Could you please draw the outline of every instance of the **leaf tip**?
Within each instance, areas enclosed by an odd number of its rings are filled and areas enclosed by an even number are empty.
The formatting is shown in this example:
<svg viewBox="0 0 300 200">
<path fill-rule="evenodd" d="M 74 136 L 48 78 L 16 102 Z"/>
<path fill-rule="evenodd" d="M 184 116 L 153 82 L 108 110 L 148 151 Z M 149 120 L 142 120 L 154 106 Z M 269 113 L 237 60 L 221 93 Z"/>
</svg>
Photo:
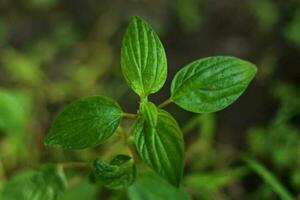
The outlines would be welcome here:
<svg viewBox="0 0 300 200">
<path fill-rule="evenodd" d="M 141 17 L 137 15 L 133 15 L 131 18 L 132 23 L 134 21 L 144 21 Z"/>
<path fill-rule="evenodd" d="M 246 67 L 247 65 L 248 70 L 251 71 L 251 72 L 253 76 L 254 77 L 257 72 L 257 70 L 258 70 L 256 65 L 251 62 L 243 60 L 242 60 L 245 64 Z"/>
</svg>

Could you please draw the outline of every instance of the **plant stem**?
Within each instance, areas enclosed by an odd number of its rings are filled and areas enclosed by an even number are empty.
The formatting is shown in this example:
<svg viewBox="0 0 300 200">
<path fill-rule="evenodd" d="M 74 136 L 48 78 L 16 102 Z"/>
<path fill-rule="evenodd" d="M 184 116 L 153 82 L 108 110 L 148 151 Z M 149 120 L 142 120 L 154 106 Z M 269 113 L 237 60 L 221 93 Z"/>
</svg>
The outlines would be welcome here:
<svg viewBox="0 0 300 200">
<path fill-rule="evenodd" d="M 129 135 L 123 128 L 119 127 L 118 130 L 123 138 L 124 142 L 124 143 L 128 148 L 132 157 L 132 158 L 136 163 L 138 160 L 138 156 L 136 152 L 136 150 L 134 145 L 131 140 L 130 142 L 130 137 Z M 131 133 L 134 126 L 134 124 L 130 129 L 129 133 Z"/>
<path fill-rule="evenodd" d="M 161 103 L 161 104 L 157 107 L 162 108 L 170 104 L 171 102 L 172 104 L 172 102 L 171 98 L 168 98 L 168 99 Z"/>
<path fill-rule="evenodd" d="M 135 118 L 138 116 L 136 114 L 123 112 L 123 114 L 121 114 L 125 117 L 130 118 Z"/>
</svg>

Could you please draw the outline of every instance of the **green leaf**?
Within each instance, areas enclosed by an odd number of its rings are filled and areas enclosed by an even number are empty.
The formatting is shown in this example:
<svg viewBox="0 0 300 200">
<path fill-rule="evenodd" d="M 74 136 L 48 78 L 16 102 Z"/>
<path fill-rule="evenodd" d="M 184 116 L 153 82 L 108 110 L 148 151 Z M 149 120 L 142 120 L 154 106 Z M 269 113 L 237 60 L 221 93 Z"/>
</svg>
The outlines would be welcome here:
<svg viewBox="0 0 300 200">
<path fill-rule="evenodd" d="M 32 170 L 21 172 L 13 177 L 4 187 L 2 195 L 2 199 L 13 200 L 57 200 L 61 198 L 65 189 L 67 185 L 67 181 L 64 174 L 62 170 L 60 170 L 54 165 L 45 165 L 36 170 Z"/>
<path fill-rule="evenodd" d="M 172 184 L 178 187 L 181 181 L 183 172 L 184 150 L 183 138 L 182 133 L 175 119 L 167 112 L 161 109 L 156 108 L 156 106 L 152 103 L 148 102 L 141 104 L 141 118 L 139 118 L 134 128 L 133 132 L 136 145 L 139 153 L 144 162 L 148 164 L 152 168 L 160 175 L 168 180 Z"/>
<path fill-rule="evenodd" d="M 104 186 L 105 186 L 111 189 L 118 189 L 129 186 L 134 182 L 135 178 L 136 171 L 135 166 L 130 156 L 124 155 L 117 155 L 117 156 L 113 158 L 110 162 L 111 163 L 107 163 L 99 159 L 96 159 L 93 164 L 93 170 L 92 179 L 96 182 L 100 182 L 104 184 Z"/>
<path fill-rule="evenodd" d="M 174 187 L 164 180 L 162 179 L 157 175 L 153 173 L 145 173 L 145 174 L 138 176 L 138 177 L 134 184 L 128 188 L 128 195 L 130 200 L 184 200 L 189 200 L 190 198 L 187 192 L 182 189 L 183 188 L 177 189 L 179 188 Z"/>
<path fill-rule="evenodd" d="M 264 181 L 270 185 L 273 191 L 277 193 L 278 196 L 282 199 L 286 200 L 290 200 L 294 199 L 289 191 L 279 182 L 275 176 L 262 165 L 256 161 L 248 158 L 244 158 L 245 163 L 246 162 L 250 169 L 251 169 L 264 179 Z"/>
<path fill-rule="evenodd" d="M 159 39 L 157 35 L 150 26 L 146 22 L 141 19 L 137 17 L 133 17 L 131 22 L 125 34 L 123 41 L 121 52 L 121 64 L 123 73 L 126 80 L 129 85 L 139 96 L 144 97 L 156 92 L 162 87 L 166 79 L 167 73 L 167 62 L 165 52 L 162 44 Z"/>
<path fill-rule="evenodd" d="M 252 64 L 246 61 L 237 58 L 225 56 L 218 56 L 214 57 L 211 57 L 200 59 L 189 64 L 179 71 L 172 82 L 171 89 L 171 100 L 182 108 L 189 111 L 199 113 L 208 113 L 221 110 L 233 103 L 245 90 L 255 75 L 256 71 L 256 67 Z"/>
<path fill-rule="evenodd" d="M 86 97 L 75 101 L 69 105 L 64 108 L 58 115 L 55 120 L 46 139 L 46 144 L 50 146 L 71 149 L 81 149 L 89 147 L 94 146 L 102 142 L 113 134 L 119 125 L 122 115 L 122 111 L 119 105 L 113 100 L 109 98 L 100 96 L 94 96 L 92 97 Z"/>
</svg>

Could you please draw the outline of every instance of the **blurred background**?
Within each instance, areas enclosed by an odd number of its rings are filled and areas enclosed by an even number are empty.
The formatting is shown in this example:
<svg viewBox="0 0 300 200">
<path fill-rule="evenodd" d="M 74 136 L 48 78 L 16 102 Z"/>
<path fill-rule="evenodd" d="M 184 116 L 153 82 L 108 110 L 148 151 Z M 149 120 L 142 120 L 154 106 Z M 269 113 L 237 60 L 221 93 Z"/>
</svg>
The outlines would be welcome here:
<svg viewBox="0 0 300 200">
<path fill-rule="evenodd" d="M 159 35 L 167 53 L 169 75 L 166 83 L 160 92 L 150 97 L 153 102 L 160 103 L 169 97 L 170 83 L 176 72 L 187 63 L 199 58 L 216 55 L 233 55 L 250 61 L 258 66 L 258 73 L 255 79 L 239 100 L 225 110 L 213 114 L 199 115 L 189 113 L 172 104 L 166 108 L 177 119 L 185 134 L 186 164 L 182 191 L 178 191 L 164 183 L 159 184 L 154 176 L 141 176 L 136 183 L 127 190 L 109 190 L 99 185 L 93 185 L 84 177 L 85 172 L 75 171 L 67 172 L 69 187 L 63 200 L 133 199 L 186 199 L 187 192 L 191 199 L 279 199 L 273 188 L 257 174 L 247 168 L 244 162 L 240 159 L 242 155 L 250 156 L 267 168 L 294 197 L 300 194 L 300 26 L 300 0 L 150 0 L 0 0 L 0 188 L 5 187 L 6 181 L 22 170 L 35 167 L 47 162 L 86 161 L 90 162 L 96 156 L 107 159 L 123 150 L 122 144 L 117 144 L 117 135 L 98 147 L 81 151 L 67 151 L 45 147 L 43 140 L 56 113 L 64 105 L 80 97 L 92 95 L 104 95 L 112 97 L 119 102 L 126 112 L 136 112 L 138 105 L 138 97 L 128 87 L 122 75 L 120 67 L 120 51 L 122 36 L 132 15 L 139 15 L 150 23 Z"/>
</svg>

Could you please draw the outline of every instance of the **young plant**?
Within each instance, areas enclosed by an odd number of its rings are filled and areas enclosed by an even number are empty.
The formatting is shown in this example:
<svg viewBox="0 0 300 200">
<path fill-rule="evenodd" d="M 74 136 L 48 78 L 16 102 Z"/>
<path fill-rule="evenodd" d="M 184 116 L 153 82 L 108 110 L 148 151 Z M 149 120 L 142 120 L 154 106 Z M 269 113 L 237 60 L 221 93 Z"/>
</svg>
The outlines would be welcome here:
<svg viewBox="0 0 300 200">
<path fill-rule="evenodd" d="M 121 53 L 121 65 L 123 74 L 129 86 L 140 97 L 139 110 L 134 114 L 124 112 L 117 102 L 110 98 L 102 96 L 85 97 L 75 101 L 61 110 L 54 122 L 45 141 L 46 145 L 67 149 L 82 149 L 96 146 L 102 143 L 114 134 L 118 128 L 123 117 L 129 117 L 135 119 L 135 124 L 131 132 L 134 139 L 135 149 L 129 144 L 132 154 L 137 150 L 139 158 L 159 175 L 176 187 L 180 185 L 183 174 L 184 162 L 184 142 L 182 132 L 174 117 L 162 108 L 173 102 L 185 110 L 196 113 L 211 113 L 224 109 L 240 97 L 256 74 L 256 67 L 250 62 L 230 56 L 216 56 L 199 59 L 183 67 L 175 76 L 172 82 L 170 98 L 158 106 L 151 102 L 148 97 L 161 89 L 167 79 L 167 60 L 164 48 L 158 36 L 148 24 L 139 17 L 133 17 L 125 34 L 123 41 Z M 109 188 L 118 188 L 128 186 L 134 182 L 136 172 L 134 163 L 136 160 L 127 155 L 118 155 L 108 163 L 97 158 L 92 166 L 93 180 L 100 181 Z"/>
</svg>

